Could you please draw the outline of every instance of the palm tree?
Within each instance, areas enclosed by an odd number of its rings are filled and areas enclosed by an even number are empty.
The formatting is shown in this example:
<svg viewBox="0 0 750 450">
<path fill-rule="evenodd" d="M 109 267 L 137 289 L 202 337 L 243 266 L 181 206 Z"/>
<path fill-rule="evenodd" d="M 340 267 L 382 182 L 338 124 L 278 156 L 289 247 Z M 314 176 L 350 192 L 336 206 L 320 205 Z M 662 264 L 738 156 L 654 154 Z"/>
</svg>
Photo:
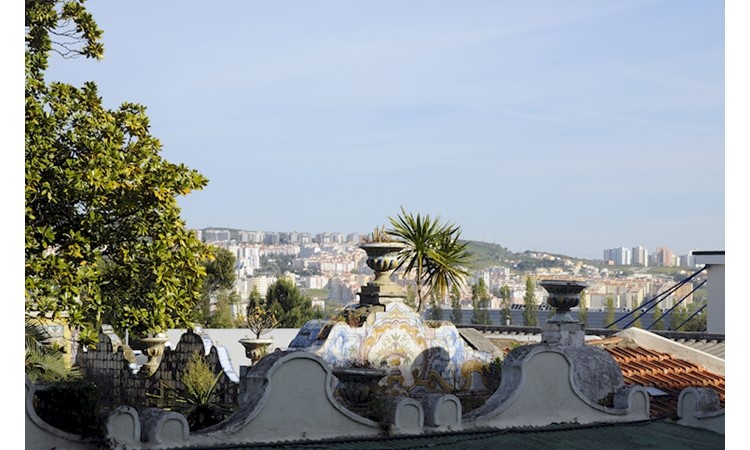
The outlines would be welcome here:
<svg viewBox="0 0 750 450">
<path fill-rule="evenodd" d="M 467 249 L 468 243 L 459 242 L 461 231 L 459 227 L 451 223 L 441 223 L 439 216 L 433 219 L 429 216 L 414 215 L 405 211 L 402 206 L 400 215 L 396 219 L 388 217 L 393 227 L 386 232 L 406 246 L 399 252 L 399 260 L 396 271 L 405 265 L 405 275 L 415 271 L 415 279 L 417 299 L 417 311 L 422 312 L 424 305 L 424 294 L 433 293 L 439 298 L 443 298 L 450 284 L 463 285 L 465 277 L 471 274 L 465 269 L 471 255 Z M 428 288 L 427 292 L 423 292 L 424 286 Z"/>
<path fill-rule="evenodd" d="M 32 382 L 49 382 L 64 381 L 80 377 L 80 371 L 76 368 L 72 368 L 64 361 L 62 348 L 42 344 L 50 340 L 50 336 L 41 325 L 40 322 L 27 316 L 25 319 L 25 373 L 27 378 Z"/>
</svg>

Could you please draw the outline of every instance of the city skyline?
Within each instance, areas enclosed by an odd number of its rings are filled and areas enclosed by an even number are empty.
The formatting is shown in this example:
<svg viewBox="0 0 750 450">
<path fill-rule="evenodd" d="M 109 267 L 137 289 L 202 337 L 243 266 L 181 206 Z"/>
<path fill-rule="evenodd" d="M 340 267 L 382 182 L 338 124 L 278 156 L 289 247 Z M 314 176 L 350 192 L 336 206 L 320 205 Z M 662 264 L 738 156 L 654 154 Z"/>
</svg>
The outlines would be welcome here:
<svg viewBox="0 0 750 450">
<path fill-rule="evenodd" d="M 724 2 L 646 1 L 622 3 L 583 2 L 478 2 L 469 6 L 455 3 L 325 2 L 292 7 L 266 2 L 228 3 L 209 9 L 203 3 L 95 2 L 86 3 L 104 32 L 105 60 L 53 60 L 46 79 L 78 84 L 95 80 L 106 105 L 130 101 L 144 104 L 166 159 L 198 170 L 211 180 L 206 188 L 179 200 L 189 228 L 216 226 L 243 228 L 251 222 L 259 229 L 363 232 L 388 223 L 404 207 L 411 212 L 435 215 L 462 226 L 464 239 L 500 244 L 515 252 L 535 250 L 586 258 L 600 258 L 602 249 L 616 246 L 671 247 L 678 255 L 694 249 L 724 250 Z"/>
<path fill-rule="evenodd" d="M 313 244 L 317 245 L 334 244 L 355 244 L 361 242 L 361 238 L 367 236 L 367 232 L 332 230 L 313 232 L 305 230 L 264 230 L 249 228 L 239 228 L 211 226 L 193 230 L 198 232 L 201 240 L 207 243 L 221 243 L 234 242 L 238 244 L 248 244 L 253 246 L 274 245 L 296 245 Z M 657 253 L 661 250 L 666 250 L 669 255 L 668 260 L 673 256 L 679 259 L 691 256 L 694 251 L 702 251 L 696 248 L 689 249 L 685 252 L 673 252 L 669 245 L 661 245 L 651 249 L 638 245 L 633 246 L 605 248 L 601 257 L 587 258 L 583 259 L 604 261 L 608 260 L 621 261 L 621 265 L 649 265 L 649 260 L 657 259 Z M 619 252 L 620 250 L 624 251 L 628 254 L 625 258 L 622 255 L 607 257 L 609 252 Z M 558 254 L 565 257 L 582 258 L 575 255 Z M 543 249 L 536 249 L 535 252 L 550 253 Z M 474 241 L 481 243 L 503 245 L 500 243 L 489 243 L 481 241 Z M 275 239 L 271 238 L 275 234 Z"/>
</svg>

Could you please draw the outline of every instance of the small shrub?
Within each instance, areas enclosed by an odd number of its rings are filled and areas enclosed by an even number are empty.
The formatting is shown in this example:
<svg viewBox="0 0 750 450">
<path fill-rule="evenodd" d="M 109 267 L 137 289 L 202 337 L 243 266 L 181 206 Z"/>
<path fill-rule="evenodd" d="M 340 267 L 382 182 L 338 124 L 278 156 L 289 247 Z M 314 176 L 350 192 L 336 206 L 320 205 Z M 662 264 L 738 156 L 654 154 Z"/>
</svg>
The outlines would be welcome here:
<svg viewBox="0 0 750 450">
<path fill-rule="evenodd" d="M 33 406 L 38 416 L 43 420 L 55 428 L 87 438 L 103 438 L 105 434 L 104 427 L 103 413 L 100 408 L 98 387 L 93 383 L 81 380 L 75 380 L 50 384 L 37 392 L 33 399 Z"/>
<path fill-rule="evenodd" d="M 481 377 L 484 384 L 487 389 L 493 392 L 500 386 L 502 377 L 501 369 L 502 361 L 498 356 L 489 363 L 485 365 L 482 369 Z"/>
<path fill-rule="evenodd" d="M 203 357 L 197 351 L 190 358 L 182 375 L 181 380 L 185 390 L 176 390 L 162 383 L 164 389 L 162 395 L 152 395 L 152 402 L 166 410 L 172 410 L 185 416 L 191 430 L 199 430 L 220 423 L 233 413 L 234 407 L 230 405 L 214 400 L 216 396 L 215 391 L 222 373 L 214 374 Z"/>
</svg>

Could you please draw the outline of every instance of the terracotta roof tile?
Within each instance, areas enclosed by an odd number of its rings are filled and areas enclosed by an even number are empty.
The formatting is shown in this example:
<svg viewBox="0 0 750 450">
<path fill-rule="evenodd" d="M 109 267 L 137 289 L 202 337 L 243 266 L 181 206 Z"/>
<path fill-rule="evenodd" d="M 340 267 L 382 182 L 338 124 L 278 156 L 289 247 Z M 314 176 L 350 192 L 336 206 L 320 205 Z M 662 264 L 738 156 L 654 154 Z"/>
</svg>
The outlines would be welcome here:
<svg viewBox="0 0 750 450">
<path fill-rule="evenodd" d="M 612 355 L 620 367 L 626 384 L 638 385 L 646 387 L 656 387 L 667 395 L 651 395 L 651 416 L 658 417 L 676 414 L 677 400 L 682 389 L 692 386 L 715 388 L 723 406 L 725 399 L 725 377 L 709 372 L 701 366 L 682 360 L 678 359 L 667 353 L 663 353 L 640 347 L 631 347 L 619 345 L 603 348 Z"/>
</svg>

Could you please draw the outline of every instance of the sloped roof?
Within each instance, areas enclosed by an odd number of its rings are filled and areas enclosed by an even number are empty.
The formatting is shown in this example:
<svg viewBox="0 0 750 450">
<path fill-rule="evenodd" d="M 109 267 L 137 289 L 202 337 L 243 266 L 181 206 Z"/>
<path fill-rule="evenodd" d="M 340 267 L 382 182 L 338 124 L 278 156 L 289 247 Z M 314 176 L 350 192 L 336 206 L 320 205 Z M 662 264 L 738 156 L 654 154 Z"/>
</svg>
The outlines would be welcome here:
<svg viewBox="0 0 750 450">
<path fill-rule="evenodd" d="M 725 359 L 725 344 L 724 340 L 714 339 L 676 338 L 671 338 L 676 342 L 715 356 L 719 358 Z"/>
<path fill-rule="evenodd" d="M 254 445 L 228 446 L 222 448 L 239 450 L 284 449 L 300 449 L 365 450 L 429 448 L 434 450 L 459 448 L 465 450 L 495 448 L 568 450 L 589 450 L 596 448 L 638 450 L 636 449 L 675 448 L 690 450 L 724 449 L 726 437 L 711 431 L 687 427 L 662 421 L 648 421 L 614 424 L 578 425 L 573 424 L 555 425 L 540 428 L 488 429 L 465 432 L 438 433 L 417 436 L 358 438 L 312 441 L 267 443 Z"/>
<path fill-rule="evenodd" d="M 626 384 L 638 385 L 645 387 L 654 387 L 663 392 L 654 391 L 650 399 L 652 417 L 675 417 L 677 408 L 677 401 L 681 390 L 687 387 L 710 387 L 716 390 L 718 394 L 723 408 L 725 399 L 725 377 L 708 371 L 700 365 L 679 359 L 667 353 L 660 352 L 637 346 L 628 340 L 617 337 L 612 337 L 598 342 L 592 341 L 588 344 L 600 346 L 611 354 L 620 367 Z"/>
</svg>

